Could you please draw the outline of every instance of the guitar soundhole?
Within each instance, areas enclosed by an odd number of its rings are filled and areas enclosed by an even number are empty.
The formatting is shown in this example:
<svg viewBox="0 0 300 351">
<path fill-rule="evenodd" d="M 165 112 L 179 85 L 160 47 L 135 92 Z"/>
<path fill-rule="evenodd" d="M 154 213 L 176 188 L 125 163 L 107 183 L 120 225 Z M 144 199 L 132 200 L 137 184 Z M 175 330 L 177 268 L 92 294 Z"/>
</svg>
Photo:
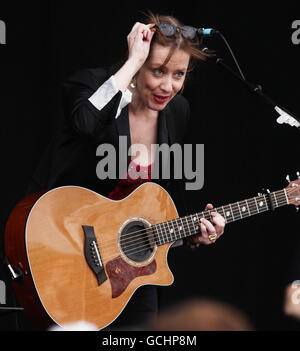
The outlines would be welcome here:
<svg viewBox="0 0 300 351">
<path fill-rule="evenodd" d="M 142 262 L 146 260 L 150 257 L 153 252 L 155 245 L 154 235 L 152 231 L 147 224 L 140 221 L 134 221 L 127 224 L 123 229 L 121 235 L 120 242 L 122 250 L 124 253 L 130 260 L 138 262 Z"/>
</svg>

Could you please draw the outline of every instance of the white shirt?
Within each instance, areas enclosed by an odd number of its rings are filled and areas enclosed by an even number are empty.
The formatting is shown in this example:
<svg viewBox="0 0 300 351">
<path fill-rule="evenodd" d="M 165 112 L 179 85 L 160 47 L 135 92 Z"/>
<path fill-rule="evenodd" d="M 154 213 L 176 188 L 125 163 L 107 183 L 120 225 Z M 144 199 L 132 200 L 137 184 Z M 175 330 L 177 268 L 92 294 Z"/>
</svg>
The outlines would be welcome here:
<svg viewBox="0 0 300 351">
<path fill-rule="evenodd" d="M 119 91 L 116 84 L 114 76 L 112 75 L 107 81 L 102 84 L 92 96 L 88 99 L 98 110 L 102 110 L 111 100 Z M 123 108 L 127 105 L 132 101 L 132 94 L 127 88 L 126 90 L 122 95 L 115 118 L 117 119 L 119 116 Z"/>
</svg>

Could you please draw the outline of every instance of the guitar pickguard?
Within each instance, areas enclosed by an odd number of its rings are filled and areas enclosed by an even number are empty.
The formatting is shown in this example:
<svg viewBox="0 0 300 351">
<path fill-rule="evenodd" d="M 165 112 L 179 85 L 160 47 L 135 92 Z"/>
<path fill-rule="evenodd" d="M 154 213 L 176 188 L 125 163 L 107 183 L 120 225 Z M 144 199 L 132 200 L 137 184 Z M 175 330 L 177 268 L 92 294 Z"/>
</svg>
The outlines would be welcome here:
<svg viewBox="0 0 300 351">
<path fill-rule="evenodd" d="M 154 260 L 146 266 L 142 267 L 135 267 L 125 262 L 120 256 L 110 261 L 106 265 L 106 270 L 111 284 L 112 290 L 112 298 L 116 298 L 120 296 L 125 290 L 132 280 L 140 276 L 150 275 L 154 273 L 157 268 L 156 261 Z"/>
</svg>

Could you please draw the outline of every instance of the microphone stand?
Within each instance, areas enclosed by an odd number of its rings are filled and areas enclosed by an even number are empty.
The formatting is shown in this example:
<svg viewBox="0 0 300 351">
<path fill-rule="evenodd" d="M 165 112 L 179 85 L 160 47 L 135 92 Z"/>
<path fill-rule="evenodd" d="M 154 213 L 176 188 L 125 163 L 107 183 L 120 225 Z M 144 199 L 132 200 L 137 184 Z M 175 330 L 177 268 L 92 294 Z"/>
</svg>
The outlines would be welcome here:
<svg viewBox="0 0 300 351">
<path fill-rule="evenodd" d="M 232 75 L 242 82 L 243 82 L 246 87 L 252 92 L 259 96 L 266 103 L 272 106 L 279 115 L 277 119 L 277 123 L 281 124 L 285 123 L 291 126 L 295 126 L 300 132 L 300 119 L 294 115 L 285 108 L 281 107 L 270 98 L 270 97 L 263 93 L 261 85 L 251 83 L 247 81 L 239 66 L 234 54 L 225 38 L 218 30 L 214 32 L 222 38 L 230 52 L 233 59 L 239 71 L 239 74 L 231 69 L 229 66 L 224 63 L 222 58 L 215 58 L 214 61 L 216 64 L 222 67 Z M 203 51 L 208 50 L 207 48 L 204 48 Z"/>
</svg>

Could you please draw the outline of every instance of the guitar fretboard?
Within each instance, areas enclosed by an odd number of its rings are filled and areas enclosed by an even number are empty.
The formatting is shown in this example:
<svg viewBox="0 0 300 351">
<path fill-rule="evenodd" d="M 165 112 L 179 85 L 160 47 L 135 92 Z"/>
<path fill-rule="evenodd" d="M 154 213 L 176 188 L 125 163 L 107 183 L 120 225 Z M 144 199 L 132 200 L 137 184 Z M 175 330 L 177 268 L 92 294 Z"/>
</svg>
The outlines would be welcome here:
<svg viewBox="0 0 300 351">
<path fill-rule="evenodd" d="M 200 229 L 199 223 L 201 218 L 205 218 L 208 220 L 212 220 L 211 212 L 217 212 L 221 214 L 227 223 L 233 222 L 245 218 L 289 204 L 288 198 L 285 189 L 271 193 L 262 195 L 248 199 L 223 206 L 207 211 L 205 211 L 157 224 L 151 227 L 154 232 L 156 238 L 156 242 L 158 246 L 199 233 Z"/>
</svg>

